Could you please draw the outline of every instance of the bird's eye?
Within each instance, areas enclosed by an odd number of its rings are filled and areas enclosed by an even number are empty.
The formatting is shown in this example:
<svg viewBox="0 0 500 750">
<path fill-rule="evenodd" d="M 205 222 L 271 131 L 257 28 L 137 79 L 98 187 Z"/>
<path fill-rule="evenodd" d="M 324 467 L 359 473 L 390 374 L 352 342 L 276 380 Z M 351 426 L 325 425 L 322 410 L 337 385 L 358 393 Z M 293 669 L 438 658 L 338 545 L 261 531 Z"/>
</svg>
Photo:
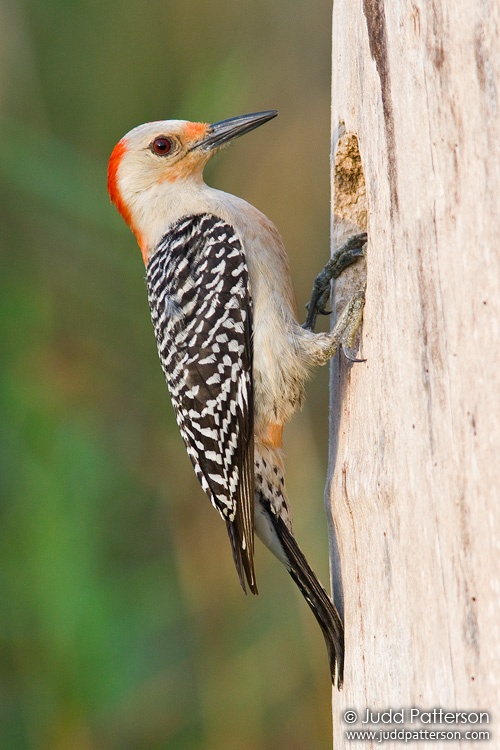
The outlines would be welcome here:
<svg viewBox="0 0 500 750">
<path fill-rule="evenodd" d="M 172 142 L 169 138 L 163 137 L 158 137 L 152 142 L 151 146 L 151 150 L 156 154 L 160 156 L 164 156 L 168 154 L 172 148 Z"/>
</svg>

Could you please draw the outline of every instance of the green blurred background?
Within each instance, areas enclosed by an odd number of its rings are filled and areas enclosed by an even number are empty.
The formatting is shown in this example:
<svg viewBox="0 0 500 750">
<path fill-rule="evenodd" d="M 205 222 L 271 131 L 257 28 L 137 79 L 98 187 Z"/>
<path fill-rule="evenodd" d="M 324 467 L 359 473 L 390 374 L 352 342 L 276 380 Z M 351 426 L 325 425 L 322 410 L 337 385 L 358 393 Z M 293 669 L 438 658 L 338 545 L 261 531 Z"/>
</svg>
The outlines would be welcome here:
<svg viewBox="0 0 500 750">
<path fill-rule="evenodd" d="M 329 747 L 331 735 L 329 670 L 320 629 L 287 573 L 258 542 L 256 560 L 260 597 L 244 597 L 239 587 L 224 526 L 200 490 L 179 437 L 156 352 L 147 303 L 142 261 L 135 240 L 109 202 L 106 190 L 106 161 L 115 143 L 128 129 L 147 120 L 170 118 L 210 121 L 269 108 L 279 108 L 280 118 L 235 143 L 208 166 L 207 182 L 247 198 L 272 218 L 282 232 L 289 251 L 300 311 L 308 298 L 313 277 L 328 257 L 329 210 L 330 2 L 286 0 L 162 0 L 4 0 L 0 5 L 0 496 L 0 750 L 290 750 Z M 328 545 L 323 503 L 327 447 L 327 371 L 310 383 L 308 406 L 286 430 L 287 478 L 297 537 L 322 581 L 328 582 Z"/>
</svg>

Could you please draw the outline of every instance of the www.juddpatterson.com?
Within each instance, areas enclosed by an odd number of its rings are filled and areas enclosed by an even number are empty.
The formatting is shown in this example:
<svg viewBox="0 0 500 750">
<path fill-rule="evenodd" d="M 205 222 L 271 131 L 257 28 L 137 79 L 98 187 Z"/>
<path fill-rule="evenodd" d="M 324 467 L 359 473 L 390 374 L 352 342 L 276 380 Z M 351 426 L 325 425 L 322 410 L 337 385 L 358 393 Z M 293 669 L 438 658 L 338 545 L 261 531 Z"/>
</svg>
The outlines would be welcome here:
<svg viewBox="0 0 500 750">
<path fill-rule="evenodd" d="M 490 731 L 482 729 L 465 730 L 452 729 L 449 727 L 446 729 L 432 730 L 428 729 L 380 729 L 375 730 L 361 729 L 355 729 L 345 730 L 344 734 L 346 741 L 366 741 L 375 742 L 381 744 L 388 741 L 401 741 L 408 743 L 416 740 L 423 741 L 434 741 L 439 740 L 460 742 L 475 741 L 488 741 L 491 737 Z"/>
</svg>

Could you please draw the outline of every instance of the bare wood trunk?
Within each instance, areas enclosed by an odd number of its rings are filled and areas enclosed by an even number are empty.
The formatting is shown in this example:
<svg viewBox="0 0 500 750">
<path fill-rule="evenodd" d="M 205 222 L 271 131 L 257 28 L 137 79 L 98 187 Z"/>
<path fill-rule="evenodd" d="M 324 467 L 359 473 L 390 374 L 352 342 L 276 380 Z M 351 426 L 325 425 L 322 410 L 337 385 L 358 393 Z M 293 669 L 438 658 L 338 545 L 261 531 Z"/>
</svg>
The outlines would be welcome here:
<svg viewBox="0 0 500 750">
<path fill-rule="evenodd" d="M 493 724 L 457 728 L 500 732 L 500 162 L 500 6 L 496 0 L 386 2 L 377 0 L 335 0 L 333 27 L 333 120 L 334 244 L 354 230 L 367 229 L 369 236 L 366 303 L 362 341 L 364 364 L 334 364 L 332 379 L 331 505 L 335 530 L 332 534 L 332 571 L 336 599 L 344 610 L 346 627 L 345 691 L 333 697 L 335 749 L 379 747 L 376 742 L 347 742 L 343 712 L 352 707 L 360 714 L 356 729 L 366 709 L 411 708 L 493 712 Z M 432 747 L 458 747 L 458 743 L 436 742 Z M 471 741 L 466 748 L 485 747 L 484 743 Z M 445 722 L 429 730 L 450 730 Z M 413 723 L 415 731 L 427 725 Z"/>
</svg>

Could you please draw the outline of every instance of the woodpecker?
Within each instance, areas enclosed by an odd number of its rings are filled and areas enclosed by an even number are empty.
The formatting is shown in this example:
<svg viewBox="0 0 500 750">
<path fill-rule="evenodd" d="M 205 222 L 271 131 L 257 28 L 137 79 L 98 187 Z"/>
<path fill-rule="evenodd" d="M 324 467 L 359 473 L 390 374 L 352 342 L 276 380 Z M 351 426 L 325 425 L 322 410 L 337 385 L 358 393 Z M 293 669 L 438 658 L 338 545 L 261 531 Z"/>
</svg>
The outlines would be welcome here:
<svg viewBox="0 0 500 750">
<path fill-rule="evenodd" d="M 277 116 L 276 110 L 239 116 L 211 124 L 178 120 L 157 121 L 138 126 L 125 135 L 113 149 L 108 165 L 108 189 L 112 201 L 137 238 L 146 268 L 148 299 L 160 358 L 180 431 L 201 486 L 225 522 L 241 587 L 258 594 L 254 568 L 254 532 L 288 569 L 320 624 L 327 646 L 332 682 L 341 688 L 343 679 L 344 645 L 343 625 L 338 611 L 306 560 L 293 535 L 285 487 L 282 442 L 283 427 L 303 401 L 305 383 L 312 366 L 326 363 L 342 344 L 346 351 L 361 320 L 364 299 L 362 291 L 354 295 L 331 333 L 315 333 L 298 324 L 288 260 L 281 237 L 269 219 L 245 200 L 207 186 L 203 179 L 203 169 L 213 154 L 231 141 Z"/>
</svg>

